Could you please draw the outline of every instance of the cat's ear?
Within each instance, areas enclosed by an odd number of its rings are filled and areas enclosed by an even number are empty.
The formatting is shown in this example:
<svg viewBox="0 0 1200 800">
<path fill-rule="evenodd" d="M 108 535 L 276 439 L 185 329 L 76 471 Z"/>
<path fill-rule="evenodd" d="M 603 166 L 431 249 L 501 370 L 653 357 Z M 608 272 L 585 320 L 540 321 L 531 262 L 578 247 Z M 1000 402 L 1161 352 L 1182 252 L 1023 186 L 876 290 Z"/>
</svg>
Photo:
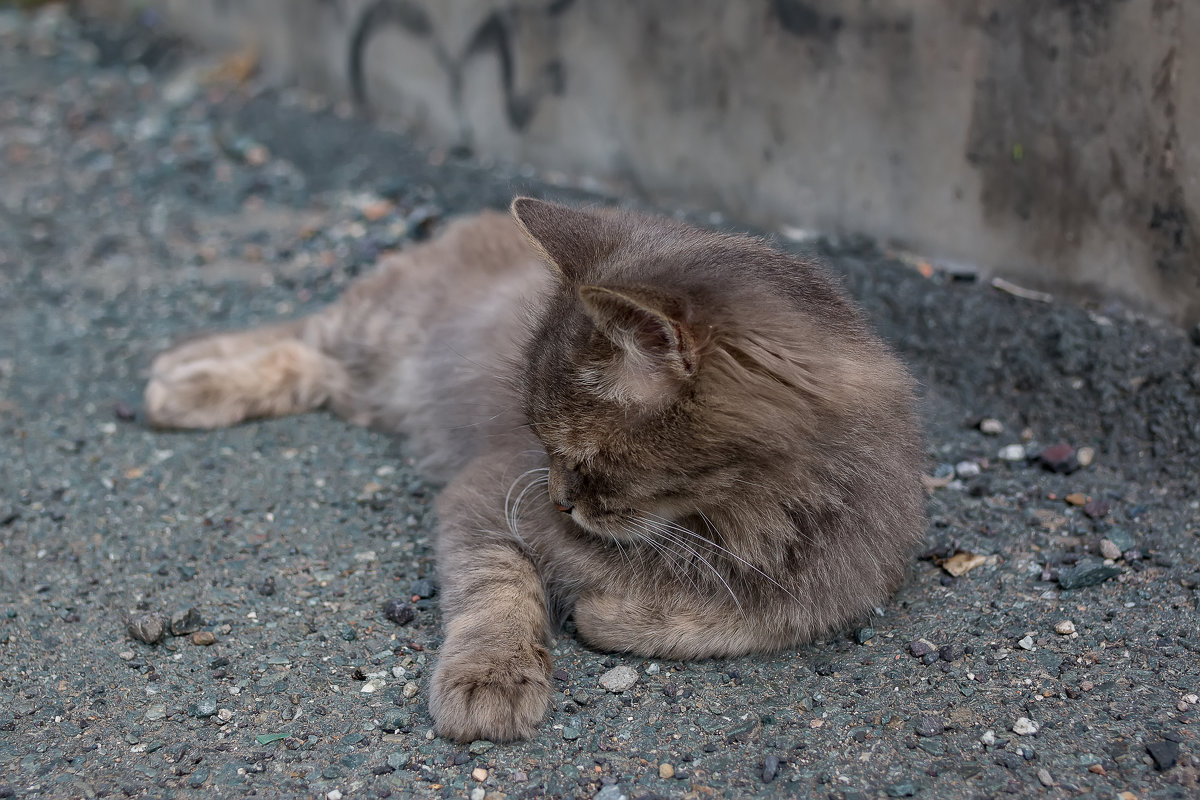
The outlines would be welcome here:
<svg viewBox="0 0 1200 800">
<path fill-rule="evenodd" d="M 615 246 L 614 230 L 609 220 L 589 212 L 526 197 L 518 197 L 512 202 L 511 212 L 531 241 L 541 253 L 545 261 L 559 270 L 568 281 L 574 283 L 580 282 L 594 264 L 606 256 Z"/>
<path fill-rule="evenodd" d="M 623 351 L 629 364 L 639 369 L 671 374 L 679 378 L 688 378 L 695 374 L 697 363 L 697 347 L 695 338 L 685 321 L 681 302 L 652 290 L 640 288 L 614 288 L 586 285 L 578 290 L 584 308 L 600 330 Z"/>
</svg>

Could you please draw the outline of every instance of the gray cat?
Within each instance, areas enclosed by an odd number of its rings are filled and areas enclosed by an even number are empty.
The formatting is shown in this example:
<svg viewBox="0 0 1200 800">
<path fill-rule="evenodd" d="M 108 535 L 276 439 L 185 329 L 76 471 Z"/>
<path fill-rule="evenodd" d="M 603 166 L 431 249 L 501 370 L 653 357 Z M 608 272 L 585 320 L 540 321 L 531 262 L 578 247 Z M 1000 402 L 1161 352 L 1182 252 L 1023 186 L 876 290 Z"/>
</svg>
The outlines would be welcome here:
<svg viewBox="0 0 1200 800">
<path fill-rule="evenodd" d="M 900 582 L 925 525 L 912 380 L 856 309 L 822 270 L 752 238 L 724 235 L 630 212 L 575 209 L 520 197 L 508 216 L 488 212 L 452 223 L 438 239 L 391 258 L 316 315 L 274 326 L 189 340 L 157 357 L 145 395 L 148 419 L 159 427 L 208 428 L 328 406 L 351 422 L 404 433 L 426 472 L 447 484 L 439 499 L 438 564 L 446 632 L 432 680 L 430 707 L 439 734 L 458 740 L 507 740 L 533 736 L 550 700 L 548 638 L 561 618 L 572 614 L 582 641 L 603 650 L 674 659 L 717 657 L 787 648 L 846 625 L 885 600 Z"/>
</svg>

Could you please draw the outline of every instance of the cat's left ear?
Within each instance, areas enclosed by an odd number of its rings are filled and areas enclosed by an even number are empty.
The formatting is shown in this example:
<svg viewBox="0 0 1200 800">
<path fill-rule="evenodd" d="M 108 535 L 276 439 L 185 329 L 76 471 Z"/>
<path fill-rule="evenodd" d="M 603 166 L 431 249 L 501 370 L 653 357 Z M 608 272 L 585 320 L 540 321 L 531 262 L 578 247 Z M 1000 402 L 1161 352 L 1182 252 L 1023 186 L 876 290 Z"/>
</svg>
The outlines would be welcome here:
<svg viewBox="0 0 1200 800">
<path fill-rule="evenodd" d="M 683 380 L 695 374 L 697 366 L 697 343 L 690 328 L 686 323 L 683 305 L 680 301 L 651 289 L 639 288 L 614 288 L 586 285 L 578 289 L 584 308 L 600 330 L 624 352 L 630 366 L 643 370 L 670 374 Z"/>
<path fill-rule="evenodd" d="M 615 246 L 614 228 L 608 219 L 587 211 L 526 197 L 518 197 L 512 202 L 511 212 L 533 244 L 540 250 L 544 260 L 559 271 L 571 283 L 581 282 L 591 267 L 610 253 Z"/>
</svg>

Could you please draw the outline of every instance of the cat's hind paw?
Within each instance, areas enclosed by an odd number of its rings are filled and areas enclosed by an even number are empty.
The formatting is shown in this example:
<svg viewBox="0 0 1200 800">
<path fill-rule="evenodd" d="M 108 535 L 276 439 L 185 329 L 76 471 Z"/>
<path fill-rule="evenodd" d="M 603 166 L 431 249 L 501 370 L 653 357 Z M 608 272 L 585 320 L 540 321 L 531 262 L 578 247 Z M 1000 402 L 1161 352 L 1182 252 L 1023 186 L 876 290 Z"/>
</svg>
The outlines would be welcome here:
<svg viewBox="0 0 1200 800">
<path fill-rule="evenodd" d="M 480 647 L 461 649 L 445 646 L 434 673 L 429 706 L 437 733 L 446 738 L 462 742 L 484 739 L 501 742 L 530 738 L 535 734 L 549 704 L 551 688 L 549 678 L 551 662 L 546 649 L 537 645 L 519 648 L 491 650 Z"/>
</svg>

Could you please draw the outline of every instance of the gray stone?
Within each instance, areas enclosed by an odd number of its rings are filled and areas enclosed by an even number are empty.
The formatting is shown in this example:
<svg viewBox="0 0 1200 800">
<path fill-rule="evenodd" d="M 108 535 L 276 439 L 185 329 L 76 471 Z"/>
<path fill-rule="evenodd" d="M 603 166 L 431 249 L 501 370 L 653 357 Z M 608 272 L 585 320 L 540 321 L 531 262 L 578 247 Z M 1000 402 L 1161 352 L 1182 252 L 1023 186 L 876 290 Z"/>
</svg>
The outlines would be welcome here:
<svg viewBox="0 0 1200 800">
<path fill-rule="evenodd" d="M 610 692 L 617 693 L 623 692 L 633 687 L 638 679 L 638 673 L 632 668 L 626 665 L 620 665 L 609 670 L 599 677 L 599 685 Z"/>
<path fill-rule="evenodd" d="M 1086 587 L 1098 584 L 1110 579 L 1122 573 L 1122 569 L 1114 565 L 1107 565 L 1098 559 L 1081 559 L 1075 566 L 1060 570 L 1058 574 L 1058 583 L 1062 589 L 1074 589 Z"/>
<path fill-rule="evenodd" d="M 162 640 L 166 631 L 166 625 L 162 615 L 150 613 L 141 615 L 128 621 L 127 626 L 127 632 L 133 638 L 148 644 L 154 644 Z"/>
<path fill-rule="evenodd" d="M 204 625 L 203 617 L 198 609 L 191 607 L 184 610 L 180 610 L 171 615 L 170 631 L 173 636 L 182 636 L 196 632 Z"/>
</svg>

